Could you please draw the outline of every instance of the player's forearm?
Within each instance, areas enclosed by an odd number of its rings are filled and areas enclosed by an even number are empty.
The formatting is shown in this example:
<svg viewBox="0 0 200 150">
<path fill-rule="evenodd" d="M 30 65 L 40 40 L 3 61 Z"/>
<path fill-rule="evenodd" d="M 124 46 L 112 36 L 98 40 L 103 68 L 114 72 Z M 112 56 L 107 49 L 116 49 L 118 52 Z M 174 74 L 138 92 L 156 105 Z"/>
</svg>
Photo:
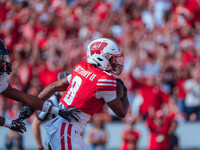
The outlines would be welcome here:
<svg viewBox="0 0 200 150">
<path fill-rule="evenodd" d="M 3 95 L 11 99 L 15 99 L 14 100 L 22 102 L 27 105 L 35 109 L 44 111 L 45 112 L 56 114 L 58 114 L 59 110 L 60 109 L 51 105 L 53 104 L 46 102 L 42 101 L 42 100 L 35 96 L 24 93 L 16 89 L 11 87 L 10 85 L 6 90 L 2 92 Z"/>
<path fill-rule="evenodd" d="M 127 91 L 124 96 L 121 100 L 123 109 L 125 113 L 126 114 L 127 114 L 129 105 L 128 97 L 127 96 Z"/>
<path fill-rule="evenodd" d="M 108 105 L 112 110 L 115 114 L 116 115 L 118 116 L 116 117 L 123 118 L 127 115 L 129 103 L 127 99 L 124 99 L 123 101 L 119 99 L 117 99 L 112 101 L 111 101 L 107 103 Z"/>
<path fill-rule="evenodd" d="M 120 91 L 123 90 L 123 94 L 122 96 L 122 92 L 118 92 L 120 93 L 117 92 L 118 102 L 120 104 L 119 106 L 119 110 L 121 111 L 117 111 L 117 114 L 116 114 L 119 118 L 123 118 L 127 115 L 129 104 L 128 98 L 127 95 L 127 89 L 122 80 L 117 78 L 117 80 L 116 78 L 117 82 L 118 83 L 121 83 L 119 84 L 123 86 L 119 86 L 118 85 L 118 84 L 117 85 L 117 89 Z M 122 88 L 124 89 L 121 89 Z M 121 113 L 118 113 L 119 112 Z"/>
<path fill-rule="evenodd" d="M 39 98 L 44 101 L 45 101 L 51 97 L 56 91 L 56 87 L 55 84 L 51 84 L 48 86 L 39 93 L 38 98 Z"/>
<path fill-rule="evenodd" d="M 44 89 L 38 96 L 38 97 L 44 101 L 45 101 L 51 97 L 56 91 L 65 91 L 67 89 L 68 83 L 67 79 L 64 79 L 57 81 L 51 84 Z"/>
<path fill-rule="evenodd" d="M 42 110 L 43 109 L 44 101 L 43 101 L 36 97 L 31 95 L 29 95 L 27 96 L 28 100 L 27 105 L 38 110 Z"/>
<path fill-rule="evenodd" d="M 6 90 L 2 92 L 3 95 L 11 99 L 22 102 L 27 105 L 35 109 L 42 110 L 43 104 L 44 102 L 39 99 L 35 96 L 24 93 L 16 89 L 11 87 L 10 85 Z"/>
<path fill-rule="evenodd" d="M 115 111 L 115 113 L 119 118 L 123 118 L 127 115 L 129 104 L 129 102 L 127 98 L 125 98 L 119 102 L 121 103 L 120 107 L 119 111 L 120 109 L 120 111 L 116 113 Z"/>
</svg>

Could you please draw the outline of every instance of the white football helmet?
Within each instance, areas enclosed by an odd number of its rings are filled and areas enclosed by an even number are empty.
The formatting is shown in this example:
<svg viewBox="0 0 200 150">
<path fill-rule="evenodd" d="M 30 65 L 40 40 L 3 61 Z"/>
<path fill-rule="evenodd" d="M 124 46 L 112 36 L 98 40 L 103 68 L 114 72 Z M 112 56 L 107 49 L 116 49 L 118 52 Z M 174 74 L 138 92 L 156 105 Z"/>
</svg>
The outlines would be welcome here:
<svg viewBox="0 0 200 150">
<path fill-rule="evenodd" d="M 88 45 L 87 54 L 87 62 L 94 64 L 95 64 L 100 68 L 108 72 L 113 74 L 118 75 L 122 72 L 123 68 L 123 60 L 124 56 L 121 53 L 117 44 L 113 41 L 109 39 L 105 38 L 100 38 L 93 41 Z"/>
</svg>

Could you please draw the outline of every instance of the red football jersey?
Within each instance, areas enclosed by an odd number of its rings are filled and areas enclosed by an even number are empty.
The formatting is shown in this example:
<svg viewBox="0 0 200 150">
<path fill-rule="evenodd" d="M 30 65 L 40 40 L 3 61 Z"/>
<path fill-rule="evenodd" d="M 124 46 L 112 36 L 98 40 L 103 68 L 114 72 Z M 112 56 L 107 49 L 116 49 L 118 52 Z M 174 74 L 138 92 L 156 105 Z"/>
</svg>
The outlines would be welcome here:
<svg viewBox="0 0 200 150">
<path fill-rule="evenodd" d="M 171 114 L 163 118 L 162 119 L 162 126 L 159 127 L 154 121 L 154 118 L 148 116 L 146 120 L 147 125 L 150 131 L 149 141 L 148 150 L 169 150 L 170 144 L 169 134 L 169 130 L 171 123 L 171 121 L 175 118 L 175 114 Z"/>
<path fill-rule="evenodd" d="M 114 77 L 110 74 L 101 69 L 95 67 L 91 64 L 86 62 L 79 62 L 81 63 L 77 64 L 72 74 L 71 75 L 71 80 L 66 93 L 62 96 L 61 100 L 62 104 L 68 108 L 75 106 L 76 106 L 77 110 L 79 110 L 92 116 L 103 106 L 105 102 L 103 98 L 96 98 L 95 95 L 97 91 L 115 91 L 116 89 L 116 78 Z"/>
</svg>

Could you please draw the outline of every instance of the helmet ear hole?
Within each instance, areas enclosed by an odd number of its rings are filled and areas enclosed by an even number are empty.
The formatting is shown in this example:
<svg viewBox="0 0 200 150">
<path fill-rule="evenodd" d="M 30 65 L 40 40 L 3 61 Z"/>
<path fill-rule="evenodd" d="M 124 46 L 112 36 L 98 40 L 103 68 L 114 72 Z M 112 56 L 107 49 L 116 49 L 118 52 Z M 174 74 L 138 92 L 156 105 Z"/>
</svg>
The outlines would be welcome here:
<svg viewBox="0 0 200 150">
<path fill-rule="evenodd" d="M 102 61 L 104 60 L 98 57 L 97 59 L 100 61 Z"/>
<path fill-rule="evenodd" d="M 110 57 L 109 62 L 112 63 L 113 57 L 114 56 Z"/>
</svg>

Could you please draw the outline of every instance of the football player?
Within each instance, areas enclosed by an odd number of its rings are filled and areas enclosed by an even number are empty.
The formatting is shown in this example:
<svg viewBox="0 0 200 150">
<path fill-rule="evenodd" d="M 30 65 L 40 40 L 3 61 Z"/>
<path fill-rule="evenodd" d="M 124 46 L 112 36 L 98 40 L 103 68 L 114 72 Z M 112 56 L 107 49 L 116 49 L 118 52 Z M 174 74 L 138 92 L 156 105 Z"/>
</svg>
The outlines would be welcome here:
<svg viewBox="0 0 200 150">
<path fill-rule="evenodd" d="M 121 74 L 123 67 L 123 56 L 121 53 L 117 44 L 111 40 L 106 38 L 101 38 L 93 41 L 89 44 L 87 54 L 87 62 L 81 62 L 76 65 L 72 73 L 65 78 L 61 80 L 57 81 L 50 85 L 38 95 L 39 98 L 44 99 L 48 99 L 56 90 L 61 91 L 65 91 L 67 88 L 67 91 L 60 100 L 62 109 L 70 109 L 75 107 L 76 109 L 82 111 L 77 115 L 80 117 L 79 122 L 74 121 L 68 122 L 61 117 L 57 117 L 47 122 L 45 126 L 47 133 L 47 137 L 45 143 L 50 145 L 53 150 L 87 150 L 89 149 L 83 141 L 81 134 L 89 119 L 106 103 L 120 119 L 126 116 L 128 110 L 129 104 L 127 96 L 127 90 L 122 80 L 114 78 L 115 76 Z"/>
<path fill-rule="evenodd" d="M 10 86 L 8 79 L 8 73 L 9 75 L 12 70 L 11 69 L 11 54 L 9 50 L 7 48 L 5 44 L 1 39 L 0 41 L 0 93 L 8 98 L 18 101 L 22 102 L 27 105 L 39 110 L 41 110 L 45 112 L 49 112 L 54 114 L 58 114 L 64 118 L 67 119 L 70 117 L 71 117 L 77 120 L 77 119 L 74 115 L 74 110 L 62 110 L 52 105 L 47 101 L 40 100 L 38 97 L 27 94 L 24 93 Z M 14 121 L 1 117 L 0 118 L 0 126 L 4 126 L 9 128 L 15 131 L 22 132 L 26 131 L 25 124 L 19 120 L 12 120 Z M 25 113 L 20 117 L 24 117 L 30 114 Z M 26 109 L 27 108 L 23 108 L 26 110 L 23 112 L 27 112 Z"/>
<path fill-rule="evenodd" d="M 38 149 L 39 150 L 44 150 L 44 148 L 42 142 L 41 134 L 40 125 L 46 121 L 51 118 L 55 118 L 56 116 L 54 114 L 50 114 L 45 112 L 39 111 L 37 111 L 37 114 L 32 123 L 32 127 L 33 133 L 34 134 Z M 58 107 L 59 103 L 59 101 L 61 97 L 64 93 L 65 92 L 57 92 L 51 96 L 48 100 L 50 102 L 55 106 Z M 66 77 L 69 73 L 65 72 L 62 72 L 58 74 L 58 80 L 60 80 Z"/>
</svg>

